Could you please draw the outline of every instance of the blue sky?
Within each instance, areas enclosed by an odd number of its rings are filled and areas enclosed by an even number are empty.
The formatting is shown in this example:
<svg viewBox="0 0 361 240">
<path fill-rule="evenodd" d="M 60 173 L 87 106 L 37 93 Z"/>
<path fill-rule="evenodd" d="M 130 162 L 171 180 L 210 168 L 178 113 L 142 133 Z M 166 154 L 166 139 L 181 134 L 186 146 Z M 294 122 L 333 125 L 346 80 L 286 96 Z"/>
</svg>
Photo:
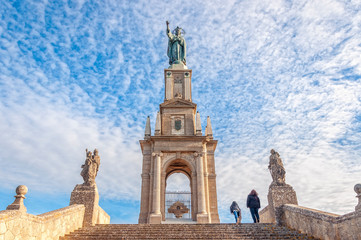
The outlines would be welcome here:
<svg viewBox="0 0 361 240">
<path fill-rule="evenodd" d="M 186 31 L 188 69 L 192 69 L 192 94 L 201 116 L 203 129 L 206 124 L 206 117 L 211 116 L 214 137 L 219 140 L 216 155 L 218 206 L 222 222 L 232 222 L 233 218 L 227 211 L 233 199 L 241 204 L 244 222 L 250 221 L 245 204 L 247 195 L 253 187 L 259 192 L 262 205 L 267 205 L 267 193 L 271 178 L 267 168 L 270 148 L 279 152 L 286 168 L 286 182 L 295 187 L 300 205 L 340 214 L 352 212 L 357 203 L 353 186 L 360 182 L 361 160 L 361 2 L 328 0 L 306 1 L 217 1 L 78 1 L 40 1 L 30 0 L 12 1 L 0 0 L 0 132 L 2 136 L 0 140 L 0 209 L 5 209 L 13 200 L 15 187 L 23 183 L 30 189 L 25 202 L 29 213 L 37 214 L 67 206 L 74 186 L 81 183 L 80 168 L 85 159 L 85 149 L 99 148 L 101 164 L 97 179 L 102 207 L 111 215 L 113 223 L 136 223 L 138 218 L 141 181 L 140 177 L 142 157 L 138 140 L 143 139 L 146 117 L 150 115 L 153 130 L 157 111 L 164 96 L 164 69 L 168 67 L 166 26 L 164 21 L 169 20 L 172 29 L 178 25 Z M 183 182 L 181 178 L 174 177 L 173 183 Z"/>
</svg>

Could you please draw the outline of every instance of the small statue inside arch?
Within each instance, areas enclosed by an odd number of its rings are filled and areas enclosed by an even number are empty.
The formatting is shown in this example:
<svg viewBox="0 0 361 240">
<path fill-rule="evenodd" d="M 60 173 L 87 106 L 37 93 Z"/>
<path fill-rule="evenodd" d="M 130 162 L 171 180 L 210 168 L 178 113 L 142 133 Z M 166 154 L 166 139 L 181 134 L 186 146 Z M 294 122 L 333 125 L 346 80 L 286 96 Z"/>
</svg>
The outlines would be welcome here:
<svg viewBox="0 0 361 240">
<path fill-rule="evenodd" d="M 177 26 L 171 33 L 168 20 L 167 22 L 166 20 L 167 28 L 167 35 L 169 39 L 168 43 L 168 47 L 167 54 L 169 58 L 169 63 L 170 65 L 175 64 L 179 64 L 184 63 L 182 64 L 186 65 L 186 42 L 182 34 L 184 35 L 185 31 L 181 28 Z"/>
<path fill-rule="evenodd" d="M 93 153 L 87 149 L 86 150 L 86 158 L 85 163 L 81 166 L 82 170 L 80 174 L 83 178 L 84 182 L 83 185 L 90 186 L 94 186 L 96 185 L 95 180 L 97 173 L 99 169 L 100 161 L 100 156 L 98 155 L 98 151 L 96 148 Z"/>
<path fill-rule="evenodd" d="M 285 174 L 286 172 L 281 159 L 279 153 L 273 149 L 269 152 L 271 153 L 269 160 L 270 159 L 268 168 L 270 171 L 273 181 L 271 185 L 285 185 Z"/>
</svg>

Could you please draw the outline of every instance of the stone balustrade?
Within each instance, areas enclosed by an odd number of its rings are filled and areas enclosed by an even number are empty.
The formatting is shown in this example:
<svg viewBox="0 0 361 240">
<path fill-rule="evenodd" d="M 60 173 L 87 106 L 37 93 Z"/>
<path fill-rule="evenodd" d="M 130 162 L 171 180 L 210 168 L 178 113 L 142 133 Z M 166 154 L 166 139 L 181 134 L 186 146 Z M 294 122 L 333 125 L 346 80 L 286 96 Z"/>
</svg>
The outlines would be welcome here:
<svg viewBox="0 0 361 240">
<path fill-rule="evenodd" d="M 83 222 L 85 209 L 85 205 L 72 205 L 67 207 L 39 215 L 28 214 L 24 212 L 15 210 L 10 210 L 0 211 L 0 240 L 14 239 L 15 240 L 58 240 L 60 236 L 63 236 L 80 228 L 83 226 Z"/>
<path fill-rule="evenodd" d="M 285 204 L 278 209 L 279 213 L 279 224 L 292 228 L 317 238 L 328 240 L 355 239 L 361 239 L 361 211 L 357 211 L 342 215 L 334 214 L 290 204 Z"/>
<path fill-rule="evenodd" d="M 26 213 L 26 208 L 24 204 L 25 195 L 28 190 L 24 184 L 17 187 L 16 192 L 15 201 L 6 208 L 8 209 L 0 212 L 0 240 L 57 240 L 62 236 L 85 226 L 89 226 L 97 224 L 109 224 L 110 220 L 110 216 L 98 205 L 99 196 L 98 195 L 96 186 L 89 186 L 84 190 L 91 190 L 89 191 L 84 191 L 83 185 L 77 185 L 73 192 L 70 206 L 42 214 L 38 215 L 34 215 Z"/>
</svg>

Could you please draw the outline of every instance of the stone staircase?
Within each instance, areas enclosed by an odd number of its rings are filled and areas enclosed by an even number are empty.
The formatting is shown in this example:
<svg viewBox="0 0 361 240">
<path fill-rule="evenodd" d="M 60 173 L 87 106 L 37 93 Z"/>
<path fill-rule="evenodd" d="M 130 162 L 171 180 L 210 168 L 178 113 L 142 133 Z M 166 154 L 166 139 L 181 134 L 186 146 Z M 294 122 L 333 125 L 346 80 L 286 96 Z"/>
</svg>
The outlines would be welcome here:
<svg viewBox="0 0 361 240">
<path fill-rule="evenodd" d="M 112 240 L 135 239 L 220 239 L 224 240 L 229 239 L 314 239 L 314 238 L 290 229 L 272 224 L 261 223 L 255 224 L 251 223 L 239 224 L 241 225 L 231 224 L 157 224 L 153 225 L 145 224 L 118 224 L 96 225 L 92 227 L 87 227 L 83 228 L 59 238 L 59 240 Z"/>
</svg>

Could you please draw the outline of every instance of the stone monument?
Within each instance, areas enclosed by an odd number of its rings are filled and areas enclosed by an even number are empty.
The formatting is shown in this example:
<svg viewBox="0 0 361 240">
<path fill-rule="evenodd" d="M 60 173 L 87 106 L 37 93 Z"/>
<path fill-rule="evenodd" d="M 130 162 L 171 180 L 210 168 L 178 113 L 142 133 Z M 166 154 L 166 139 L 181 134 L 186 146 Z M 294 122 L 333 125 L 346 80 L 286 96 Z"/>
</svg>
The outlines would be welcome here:
<svg viewBox="0 0 361 240">
<path fill-rule="evenodd" d="M 158 224 L 165 220 L 165 198 L 166 182 L 169 176 L 175 173 L 183 173 L 189 178 L 191 191 L 191 214 L 192 220 L 201 223 L 219 223 L 219 219 L 217 203 L 216 181 L 214 153 L 217 145 L 217 140 L 213 140 L 213 136 L 210 118 L 208 116 L 206 131 L 203 136 L 200 115 L 196 109 L 197 105 L 192 102 L 191 85 L 192 70 L 186 67 L 186 44 L 182 33 L 182 29 L 178 27 L 171 34 L 168 21 L 167 23 L 168 48 L 167 52 L 170 66 L 164 70 L 165 88 L 164 102 L 160 104 L 160 109 L 157 114 L 154 135 L 151 134 L 150 117 L 147 118 L 144 139 L 139 141 L 143 156 L 141 198 L 141 204 L 139 218 L 139 223 L 145 223 Z"/>
<path fill-rule="evenodd" d="M 99 203 L 99 197 L 98 190 L 96 185 L 95 178 L 99 169 L 100 161 L 100 157 L 96 148 L 93 152 L 86 150 L 86 158 L 85 163 L 81 166 L 82 170 L 80 174 L 83 178 L 84 182 L 83 184 L 77 184 L 71 194 L 70 205 L 77 204 L 84 204 L 85 208 L 84 221 L 83 226 L 88 226 L 95 225 L 97 222 Z"/>
<path fill-rule="evenodd" d="M 286 184 L 285 177 L 286 172 L 279 154 L 273 148 L 270 152 L 271 154 L 269 158 L 269 164 L 268 168 L 270 171 L 273 180 L 269 187 L 268 198 L 269 208 L 271 221 L 274 222 L 276 221 L 277 208 L 284 204 L 293 204 L 298 205 L 296 193 L 290 185 Z"/>
</svg>

